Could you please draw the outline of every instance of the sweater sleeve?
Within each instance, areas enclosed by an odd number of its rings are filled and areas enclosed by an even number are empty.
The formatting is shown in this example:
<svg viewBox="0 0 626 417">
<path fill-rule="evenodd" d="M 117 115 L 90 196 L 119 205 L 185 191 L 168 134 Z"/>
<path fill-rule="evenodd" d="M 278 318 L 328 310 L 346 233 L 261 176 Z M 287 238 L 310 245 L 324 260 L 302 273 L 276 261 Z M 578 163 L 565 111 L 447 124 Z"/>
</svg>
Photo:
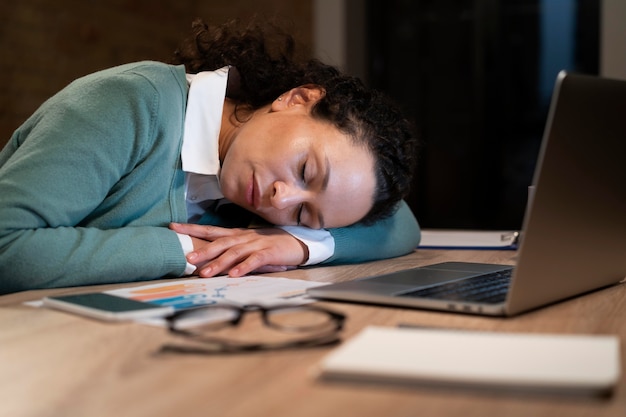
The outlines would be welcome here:
<svg viewBox="0 0 626 417">
<path fill-rule="evenodd" d="M 408 205 L 402 201 L 395 213 L 391 216 L 368 226 L 358 224 L 344 228 L 328 229 L 335 240 L 335 249 L 334 254 L 322 264 L 356 263 L 401 256 L 409 253 L 417 248 L 421 237 L 419 225 Z"/>
<path fill-rule="evenodd" d="M 130 72 L 72 84 L 43 105 L 13 136 L 0 155 L 0 293 L 31 289 L 134 281 L 181 274 L 185 268 L 185 259 L 176 234 L 167 228 L 169 221 L 181 221 L 182 217 L 155 214 L 158 203 L 133 204 L 124 190 L 133 189 L 140 191 L 143 184 L 130 185 L 132 172 L 146 166 L 151 150 L 150 138 L 159 137 L 157 122 L 164 101 L 152 84 L 139 75 Z M 120 202 L 125 212 L 116 212 L 118 205 L 113 202 Z M 165 188 L 173 187 L 174 179 L 170 177 Z"/>
</svg>

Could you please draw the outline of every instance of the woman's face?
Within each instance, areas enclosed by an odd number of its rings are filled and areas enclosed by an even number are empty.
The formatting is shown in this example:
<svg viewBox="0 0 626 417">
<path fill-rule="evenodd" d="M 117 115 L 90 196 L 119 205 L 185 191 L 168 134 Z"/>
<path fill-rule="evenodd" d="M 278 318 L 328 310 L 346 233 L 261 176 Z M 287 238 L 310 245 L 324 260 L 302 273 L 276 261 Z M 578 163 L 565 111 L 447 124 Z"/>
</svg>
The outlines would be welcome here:
<svg viewBox="0 0 626 417">
<path fill-rule="evenodd" d="M 372 206 L 376 183 L 374 172 L 374 159 L 366 148 L 354 144 L 350 138 L 328 123 L 313 119 L 309 114 L 310 108 L 315 101 L 315 94 L 310 91 L 299 92 L 292 90 L 273 103 L 270 110 L 255 113 L 251 118 L 237 129 L 230 139 L 222 160 L 220 179 L 222 192 L 227 199 L 277 225 L 300 225 L 312 228 L 328 228 L 345 226 L 358 222 L 368 213 Z"/>
</svg>

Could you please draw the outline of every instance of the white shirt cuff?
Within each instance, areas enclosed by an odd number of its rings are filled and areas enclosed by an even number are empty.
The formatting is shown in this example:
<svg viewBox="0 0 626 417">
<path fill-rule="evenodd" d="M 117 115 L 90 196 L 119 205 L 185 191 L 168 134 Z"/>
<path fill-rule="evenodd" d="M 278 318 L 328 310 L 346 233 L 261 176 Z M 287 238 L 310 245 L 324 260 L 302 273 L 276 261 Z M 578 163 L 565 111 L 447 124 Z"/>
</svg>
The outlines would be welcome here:
<svg viewBox="0 0 626 417">
<path fill-rule="evenodd" d="M 191 237 L 187 235 L 177 233 L 182 248 L 185 256 L 194 250 L 193 243 Z M 196 271 L 196 266 L 186 261 L 186 267 L 184 271 L 185 276 L 191 275 Z"/>
<path fill-rule="evenodd" d="M 300 266 L 314 265 L 322 262 L 329 258 L 334 254 L 335 244 L 333 237 L 327 230 L 321 229 L 314 229 L 298 226 L 279 226 L 280 229 L 284 230 L 304 243 L 308 247 L 309 253 L 309 257 L 307 261 Z"/>
</svg>

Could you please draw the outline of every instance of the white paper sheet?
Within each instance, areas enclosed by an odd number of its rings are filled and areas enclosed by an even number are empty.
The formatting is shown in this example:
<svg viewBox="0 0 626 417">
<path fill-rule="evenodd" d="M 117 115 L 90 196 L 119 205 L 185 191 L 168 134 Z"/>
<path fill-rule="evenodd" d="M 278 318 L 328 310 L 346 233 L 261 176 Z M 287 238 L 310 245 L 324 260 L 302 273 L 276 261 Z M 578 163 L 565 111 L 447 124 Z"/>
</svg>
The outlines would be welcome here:
<svg viewBox="0 0 626 417">
<path fill-rule="evenodd" d="M 301 304 L 314 301 L 306 296 L 306 289 L 325 284 L 317 282 L 277 277 L 247 276 L 239 278 L 222 277 L 212 278 L 188 279 L 164 283 L 106 291 L 110 294 L 156 304 L 173 306 L 177 310 L 203 305 L 219 303 L 228 303 L 237 305 L 254 304 L 269 306 L 280 304 Z"/>
</svg>

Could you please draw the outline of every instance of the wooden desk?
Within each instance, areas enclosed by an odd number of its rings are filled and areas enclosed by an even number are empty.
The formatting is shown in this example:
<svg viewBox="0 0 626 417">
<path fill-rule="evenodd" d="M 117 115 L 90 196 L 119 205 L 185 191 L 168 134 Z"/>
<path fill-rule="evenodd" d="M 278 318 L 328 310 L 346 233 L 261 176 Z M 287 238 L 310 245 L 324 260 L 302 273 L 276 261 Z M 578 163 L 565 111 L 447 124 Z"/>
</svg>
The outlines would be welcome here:
<svg viewBox="0 0 626 417">
<path fill-rule="evenodd" d="M 337 383 L 323 383 L 312 377 L 311 370 L 332 348 L 210 356 L 153 355 L 162 343 L 171 339 L 164 329 L 142 325 L 102 323 L 64 313 L 21 305 L 23 301 L 38 299 L 47 294 L 86 291 L 82 288 L 26 292 L 0 297 L 0 416 L 129 417 L 221 416 L 315 417 L 334 416 L 486 416 L 626 416 L 626 383 L 624 378 L 612 397 L 604 400 L 544 398 L 480 391 Z M 619 285 L 513 318 L 499 319 L 406 309 L 341 303 L 322 303 L 346 313 L 348 318 L 343 338 L 348 339 L 368 324 L 391 326 L 404 322 L 435 326 L 520 332 L 599 334 L 619 334 L 626 343 L 626 287 Z M 515 251 L 445 251 L 421 250 L 401 258 L 358 265 L 304 269 L 274 275 L 329 282 L 449 260 L 468 260 L 499 263 L 514 263 Z M 117 286 L 92 287 L 87 290 L 117 288 Z M 626 363 L 626 356 L 622 352 L 622 363 Z"/>
</svg>

